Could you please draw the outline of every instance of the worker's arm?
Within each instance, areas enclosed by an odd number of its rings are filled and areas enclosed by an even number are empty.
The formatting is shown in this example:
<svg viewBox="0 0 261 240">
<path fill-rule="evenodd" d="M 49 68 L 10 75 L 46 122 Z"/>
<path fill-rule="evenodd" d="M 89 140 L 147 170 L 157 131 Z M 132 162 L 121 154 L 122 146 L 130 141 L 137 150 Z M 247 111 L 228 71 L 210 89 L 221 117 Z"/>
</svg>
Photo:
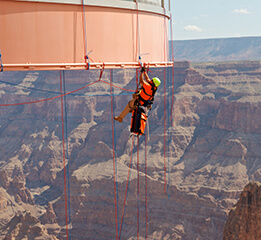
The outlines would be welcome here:
<svg viewBox="0 0 261 240">
<path fill-rule="evenodd" d="M 140 77 L 139 82 L 141 86 L 144 84 L 144 79 L 143 81 L 144 76 L 143 78 L 144 74 L 144 73 L 143 71 L 140 75 Z"/>
<path fill-rule="evenodd" d="M 152 82 L 151 81 L 147 73 L 148 72 L 144 72 L 146 82 L 148 83 Z"/>
<path fill-rule="evenodd" d="M 142 86 L 146 80 L 147 84 L 148 83 L 152 82 L 151 81 L 146 71 L 144 69 L 142 72 L 141 70 L 140 79 L 140 85 Z M 144 78 L 145 76 L 145 80 L 144 82 Z"/>
</svg>

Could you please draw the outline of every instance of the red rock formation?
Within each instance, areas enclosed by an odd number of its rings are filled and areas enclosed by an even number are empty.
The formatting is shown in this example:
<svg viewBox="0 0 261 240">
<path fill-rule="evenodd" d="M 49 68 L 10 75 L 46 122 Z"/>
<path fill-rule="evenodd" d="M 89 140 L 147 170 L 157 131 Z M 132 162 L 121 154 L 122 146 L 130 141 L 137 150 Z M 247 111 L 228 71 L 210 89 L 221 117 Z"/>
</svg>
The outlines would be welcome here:
<svg viewBox="0 0 261 240">
<path fill-rule="evenodd" d="M 258 182 L 250 182 L 244 189 L 240 196 L 239 200 L 234 208 L 230 212 L 224 229 L 224 233 L 223 240 L 254 240 L 261 239 L 261 217 L 260 219 L 261 213 L 261 184 Z"/>
</svg>

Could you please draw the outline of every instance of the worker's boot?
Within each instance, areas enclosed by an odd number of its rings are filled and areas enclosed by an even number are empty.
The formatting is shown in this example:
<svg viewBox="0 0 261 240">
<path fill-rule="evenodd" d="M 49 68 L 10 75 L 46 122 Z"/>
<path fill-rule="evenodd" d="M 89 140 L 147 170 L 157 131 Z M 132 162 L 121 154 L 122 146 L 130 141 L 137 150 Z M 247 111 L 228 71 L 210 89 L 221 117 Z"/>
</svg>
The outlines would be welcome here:
<svg viewBox="0 0 261 240">
<path fill-rule="evenodd" d="M 118 116 L 119 117 L 114 117 L 114 121 L 115 120 L 119 122 L 122 123 L 123 119 L 122 118 Z"/>
</svg>

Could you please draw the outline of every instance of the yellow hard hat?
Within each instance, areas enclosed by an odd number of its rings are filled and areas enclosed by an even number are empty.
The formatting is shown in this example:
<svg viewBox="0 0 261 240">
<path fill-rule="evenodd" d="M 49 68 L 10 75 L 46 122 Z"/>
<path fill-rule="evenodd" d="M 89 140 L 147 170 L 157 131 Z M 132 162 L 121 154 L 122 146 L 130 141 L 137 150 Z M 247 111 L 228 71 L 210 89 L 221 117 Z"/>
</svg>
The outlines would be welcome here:
<svg viewBox="0 0 261 240">
<path fill-rule="evenodd" d="M 152 80 L 155 86 L 157 87 L 161 84 L 161 80 L 159 78 L 155 77 L 152 79 Z"/>
</svg>

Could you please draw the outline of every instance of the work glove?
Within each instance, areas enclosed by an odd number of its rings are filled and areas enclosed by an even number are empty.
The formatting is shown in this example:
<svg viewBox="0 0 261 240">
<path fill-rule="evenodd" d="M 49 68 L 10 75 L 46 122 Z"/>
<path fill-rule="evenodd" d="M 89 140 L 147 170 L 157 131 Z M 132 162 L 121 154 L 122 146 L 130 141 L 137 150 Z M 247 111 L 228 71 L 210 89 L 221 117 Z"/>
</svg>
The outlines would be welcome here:
<svg viewBox="0 0 261 240">
<path fill-rule="evenodd" d="M 146 68 L 144 67 L 141 68 L 141 73 L 146 72 Z"/>
</svg>

